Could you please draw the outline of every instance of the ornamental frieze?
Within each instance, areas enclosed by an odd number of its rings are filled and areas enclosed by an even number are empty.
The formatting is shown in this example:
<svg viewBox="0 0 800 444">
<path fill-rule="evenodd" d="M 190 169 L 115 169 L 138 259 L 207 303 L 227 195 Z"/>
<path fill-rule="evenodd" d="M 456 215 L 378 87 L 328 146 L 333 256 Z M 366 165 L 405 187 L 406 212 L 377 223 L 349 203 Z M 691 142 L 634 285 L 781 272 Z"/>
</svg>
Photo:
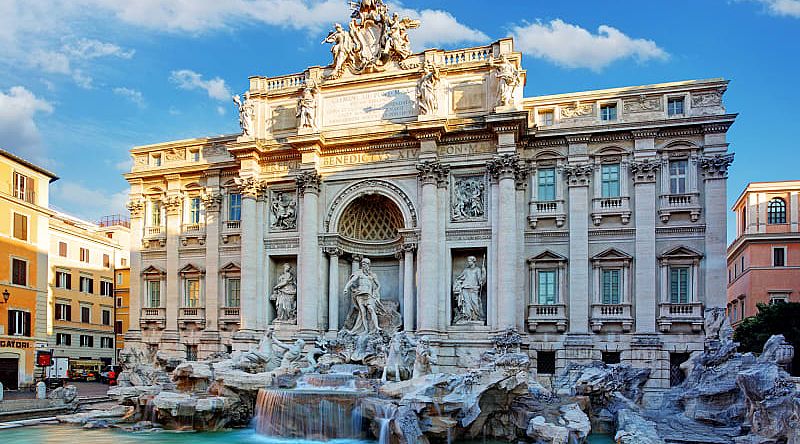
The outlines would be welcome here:
<svg viewBox="0 0 800 444">
<path fill-rule="evenodd" d="M 652 96 L 650 97 L 640 96 L 636 98 L 628 99 L 623 100 L 623 109 L 625 113 L 639 113 L 648 112 L 663 111 L 663 99 L 659 96 Z"/>
</svg>

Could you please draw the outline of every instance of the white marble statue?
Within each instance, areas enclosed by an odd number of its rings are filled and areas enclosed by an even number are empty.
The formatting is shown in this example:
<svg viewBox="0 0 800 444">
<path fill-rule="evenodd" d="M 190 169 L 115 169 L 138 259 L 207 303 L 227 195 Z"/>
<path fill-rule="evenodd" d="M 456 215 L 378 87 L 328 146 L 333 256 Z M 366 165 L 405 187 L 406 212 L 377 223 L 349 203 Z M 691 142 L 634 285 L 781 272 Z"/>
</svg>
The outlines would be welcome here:
<svg viewBox="0 0 800 444">
<path fill-rule="evenodd" d="M 467 257 L 467 264 L 460 275 L 456 279 L 453 286 L 453 292 L 455 296 L 456 308 L 456 313 L 454 319 L 454 324 L 474 322 L 481 322 L 485 320 L 485 316 L 483 310 L 481 296 L 482 289 L 486 282 L 485 257 L 484 263 L 478 268 L 477 259 L 473 256 Z"/>
<path fill-rule="evenodd" d="M 428 336 L 423 336 L 418 339 L 416 346 L 416 355 L 413 367 L 412 379 L 428 375 L 432 373 L 432 364 L 436 364 L 436 359 L 430 347 Z"/>
<path fill-rule="evenodd" d="M 292 230 L 296 228 L 297 219 L 296 210 L 296 203 L 292 196 L 286 193 L 277 192 L 272 200 L 271 207 L 273 218 L 271 226 L 274 228 L 284 230 Z"/>
<path fill-rule="evenodd" d="M 244 136 L 250 136 L 252 133 L 252 125 L 253 105 L 251 101 L 249 92 L 244 92 L 244 101 L 242 101 L 240 95 L 235 95 L 232 97 L 233 101 L 237 106 L 239 114 L 239 123 Z"/>
<path fill-rule="evenodd" d="M 286 344 L 273 337 L 272 342 L 273 347 L 284 351 L 281 360 L 280 369 L 289 370 L 296 370 L 306 366 L 312 363 L 303 356 L 303 350 L 305 346 L 305 341 L 302 339 L 298 339 L 291 345 Z"/>
<path fill-rule="evenodd" d="M 289 322 L 296 321 L 297 313 L 296 304 L 297 290 L 295 273 L 291 265 L 287 263 L 283 265 L 283 272 L 278 276 L 276 285 L 273 287 L 273 291 L 270 300 L 275 301 L 276 311 L 276 321 Z"/>
<path fill-rule="evenodd" d="M 475 178 L 466 178 L 457 180 L 452 191 L 452 221 L 461 221 L 485 217 L 484 198 L 485 185 L 482 180 Z"/>
<path fill-rule="evenodd" d="M 335 23 L 333 29 L 323 41 L 323 43 L 332 43 L 331 52 L 333 56 L 333 72 L 330 78 L 338 78 L 342 74 L 346 62 L 350 60 L 353 49 L 353 41 L 350 33 L 346 32 L 339 23 Z"/>
<path fill-rule="evenodd" d="M 299 117 L 299 127 L 316 129 L 317 95 L 317 89 L 313 84 L 309 84 L 304 88 L 300 98 L 298 99 L 297 112 L 296 117 Z"/>
<path fill-rule="evenodd" d="M 360 264 L 360 268 L 353 273 L 348 281 L 345 285 L 345 296 L 349 293 L 352 301 L 356 310 L 356 319 L 354 324 L 350 331 L 353 335 L 361 332 L 372 333 L 381 331 L 378 319 L 378 310 L 382 308 L 382 304 L 380 298 L 380 284 L 378 278 L 370 269 L 371 261 L 367 258 L 363 258 Z"/>
<path fill-rule="evenodd" d="M 425 65 L 424 73 L 417 86 L 417 94 L 419 110 L 419 115 L 426 115 L 435 114 L 438 108 L 438 104 L 436 94 L 436 90 L 440 80 L 440 73 L 438 68 L 435 64 L 429 63 Z"/>
<path fill-rule="evenodd" d="M 495 75 L 497 79 L 497 98 L 498 96 L 497 106 L 511 106 L 515 104 L 514 94 L 517 87 L 521 84 L 522 80 L 521 73 L 511 61 L 510 62 L 504 53 L 497 62 L 493 58 L 489 61 L 491 66 L 495 69 Z"/>
</svg>

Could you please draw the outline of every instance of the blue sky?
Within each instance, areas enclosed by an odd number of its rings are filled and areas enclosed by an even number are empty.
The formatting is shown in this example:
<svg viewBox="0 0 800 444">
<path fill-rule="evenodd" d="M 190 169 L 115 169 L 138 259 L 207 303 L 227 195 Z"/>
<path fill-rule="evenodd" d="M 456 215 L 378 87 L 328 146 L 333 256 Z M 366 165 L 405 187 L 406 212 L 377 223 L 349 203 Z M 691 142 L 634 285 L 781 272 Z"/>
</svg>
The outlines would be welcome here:
<svg viewBox="0 0 800 444">
<path fill-rule="evenodd" d="M 308 65 L 325 65 L 331 60 L 328 46 L 319 44 L 333 22 L 344 20 L 349 11 L 345 0 L 45 0 L 0 0 L 0 146 L 48 167 L 62 178 L 52 186 L 52 206 L 87 219 L 123 210 L 128 187 L 120 175 L 130 167 L 128 151 L 132 146 L 189 137 L 234 133 L 239 130 L 230 94 L 245 91 L 249 75 L 278 75 L 302 71 Z M 736 160 L 729 175 L 729 205 L 749 181 L 800 179 L 794 154 L 797 147 L 794 120 L 800 99 L 796 83 L 800 69 L 800 0 L 541 1 L 405 0 L 390 3 L 393 8 L 422 19 L 422 28 L 411 32 L 413 46 L 451 48 L 479 45 L 510 35 L 515 36 L 528 75 L 525 96 L 720 76 L 731 80 L 725 100 L 728 111 L 741 114 L 728 135 Z"/>
</svg>

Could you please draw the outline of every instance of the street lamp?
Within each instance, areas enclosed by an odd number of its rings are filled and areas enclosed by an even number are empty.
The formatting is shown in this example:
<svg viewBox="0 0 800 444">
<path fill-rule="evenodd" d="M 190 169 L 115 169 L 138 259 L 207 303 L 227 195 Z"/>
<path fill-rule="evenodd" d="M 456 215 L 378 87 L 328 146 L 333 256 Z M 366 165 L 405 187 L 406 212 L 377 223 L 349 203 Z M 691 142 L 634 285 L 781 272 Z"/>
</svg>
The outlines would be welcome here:
<svg viewBox="0 0 800 444">
<path fill-rule="evenodd" d="M 7 303 L 9 299 L 10 295 L 9 291 L 6 289 L 5 289 L 2 294 L 3 298 L 3 303 Z"/>
</svg>

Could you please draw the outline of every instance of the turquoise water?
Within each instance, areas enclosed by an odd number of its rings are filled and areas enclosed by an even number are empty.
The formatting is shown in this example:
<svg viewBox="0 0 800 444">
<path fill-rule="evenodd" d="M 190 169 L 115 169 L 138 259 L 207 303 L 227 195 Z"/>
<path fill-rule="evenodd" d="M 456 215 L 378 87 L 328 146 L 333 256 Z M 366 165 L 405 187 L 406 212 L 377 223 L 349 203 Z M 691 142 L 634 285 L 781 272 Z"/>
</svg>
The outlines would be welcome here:
<svg viewBox="0 0 800 444">
<path fill-rule="evenodd" d="M 293 439 L 279 439 L 262 436 L 257 434 L 251 429 L 212 433 L 174 432 L 142 432 L 134 433 L 126 432 L 115 429 L 97 429 L 85 430 L 70 426 L 37 426 L 0 430 L 0 442 L 14 444 L 104 444 L 108 443 L 123 444 L 161 443 L 168 444 L 178 443 L 209 444 L 318 444 L 318 441 L 313 441 Z M 330 440 L 326 444 L 375 444 L 375 441 L 363 440 Z M 609 444 L 614 442 L 609 436 L 590 436 L 588 442 L 592 444 Z M 500 444 L 495 441 L 454 442 L 454 444 Z"/>
</svg>

